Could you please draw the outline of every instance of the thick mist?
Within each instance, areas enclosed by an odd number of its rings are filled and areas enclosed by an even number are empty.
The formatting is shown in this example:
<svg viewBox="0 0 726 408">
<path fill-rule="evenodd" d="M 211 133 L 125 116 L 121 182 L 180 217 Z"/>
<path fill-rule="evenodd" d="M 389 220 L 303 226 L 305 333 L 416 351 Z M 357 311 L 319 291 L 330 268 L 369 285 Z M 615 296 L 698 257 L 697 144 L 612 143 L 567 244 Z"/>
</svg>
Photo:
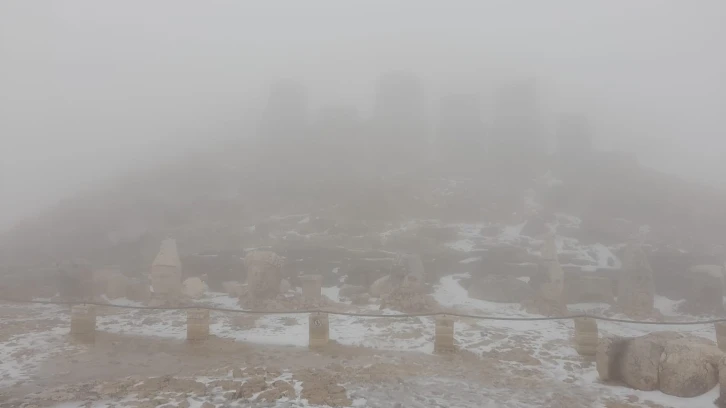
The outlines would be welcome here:
<svg viewBox="0 0 726 408">
<path fill-rule="evenodd" d="M 284 2 L 190 1 L 123 2 L 6 0 L 0 3 L 0 172 L 1 200 L 0 227 L 119 172 L 147 165 L 220 140 L 249 138 L 266 101 L 269 84 L 286 77 L 305 83 L 315 111 L 338 105 L 354 106 L 362 116 L 372 114 L 376 79 L 384 72 L 401 69 L 413 72 L 423 79 L 431 106 L 445 94 L 460 92 L 480 94 L 484 111 L 495 89 L 506 81 L 532 77 L 540 81 L 544 111 L 553 113 L 584 112 L 592 122 L 595 147 L 635 152 L 643 164 L 693 180 L 723 187 L 725 143 L 726 61 L 722 45 L 726 34 L 726 5 L 723 1 L 549 2 L 331 1 Z M 543 132 L 551 135 L 553 123 L 543 123 Z"/>
</svg>

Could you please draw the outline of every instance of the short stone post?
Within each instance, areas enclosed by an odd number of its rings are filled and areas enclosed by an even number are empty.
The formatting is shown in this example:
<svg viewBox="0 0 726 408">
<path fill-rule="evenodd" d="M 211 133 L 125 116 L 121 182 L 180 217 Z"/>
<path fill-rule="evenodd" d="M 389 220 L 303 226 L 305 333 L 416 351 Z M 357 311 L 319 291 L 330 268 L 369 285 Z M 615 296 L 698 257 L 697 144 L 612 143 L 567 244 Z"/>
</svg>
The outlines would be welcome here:
<svg viewBox="0 0 726 408">
<path fill-rule="evenodd" d="M 70 334 L 73 339 L 85 343 L 95 343 L 96 319 L 96 311 L 94 305 L 75 305 L 71 307 L 71 323 Z"/>
<path fill-rule="evenodd" d="M 208 309 L 187 309 L 187 341 L 194 342 L 204 342 L 209 336 L 209 318 L 210 314 Z"/>
<path fill-rule="evenodd" d="M 306 275 L 301 278 L 302 282 L 302 287 L 303 297 L 307 300 L 318 301 L 322 296 L 322 275 Z"/>
<path fill-rule="evenodd" d="M 716 338 L 719 349 L 726 352 L 726 322 L 715 322 Z"/>
<path fill-rule="evenodd" d="M 598 344 L 598 331 L 597 322 L 595 319 L 586 317 L 574 318 L 575 332 L 575 336 L 574 338 L 576 351 L 583 357 L 592 358 L 596 356 Z"/>
<path fill-rule="evenodd" d="M 327 313 L 315 312 L 317 313 L 311 313 L 309 317 L 309 348 L 313 349 L 323 347 L 327 345 L 329 340 L 329 318 Z"/>
<path fill-rule="evenodd" d="M 719 395 L 718 399 L 714 402 L 716 406 L 721 407 L 726 405 L 726 357 L 722 357 L 718 364 L 719 384 Z"/>
<path fill-rule="evenodd" d="M 445 315 L 439 315 L 435 317 L 435 327 L 434 352 L 450 352 L 455 351 L 454 342 L 454 321 L 453 317 Z"/>
</svg>

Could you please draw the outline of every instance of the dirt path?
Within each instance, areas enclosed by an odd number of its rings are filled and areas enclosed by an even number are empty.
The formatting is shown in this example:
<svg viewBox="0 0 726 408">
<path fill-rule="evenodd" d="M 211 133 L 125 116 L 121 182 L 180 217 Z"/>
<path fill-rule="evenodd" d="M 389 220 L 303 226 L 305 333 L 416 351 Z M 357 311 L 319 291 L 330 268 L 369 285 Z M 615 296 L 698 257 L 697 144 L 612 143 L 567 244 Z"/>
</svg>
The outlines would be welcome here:
<svg viewBox="0 0 726 408">
<path fill-rule="evenodd" d="M 547 406 L 560 408 L 590 406 L 596 397 L 565 383 L 556 383 L 539 378 L 534 371 L 523 370 L 516 376 L 501 375 L 506 370 L 498 359 L 475 357 L 462 352 L 448 355 L 428 355 L 420 353 L 392 352 L 333 344 L 321 352 L 311 351 L 305 348 L 255 345 L 214 338 L 200 345 L 192 345 L 183 341 L 98 333 L 96 345 L 84 347 L 74 353 L 62 353 L 45 362 L 34 379 L 19 386 L 3 390 L 5 401 L 30 396 L 29 405 L 33 400 L 31 394 L 54 388 L 88 383 L 95 384 L 118 381 L 130 376 L 145 378 L 168 375 L 180 378 L 192 378 L 209 375 L 224 375 L 235 367 L 262 367 L 271 372 L 288 371 L 304 377 L 308 372 L 327 373 L 345 385 L 351 395 L 366 398 L 368 406 L 393 407 L 397 403 L 412 407 L 451 406 L 487 406 L 482 401 L 502 402 L 511 400 L 513 404 L 497 405 L 506 407 Z"/>
</svg>

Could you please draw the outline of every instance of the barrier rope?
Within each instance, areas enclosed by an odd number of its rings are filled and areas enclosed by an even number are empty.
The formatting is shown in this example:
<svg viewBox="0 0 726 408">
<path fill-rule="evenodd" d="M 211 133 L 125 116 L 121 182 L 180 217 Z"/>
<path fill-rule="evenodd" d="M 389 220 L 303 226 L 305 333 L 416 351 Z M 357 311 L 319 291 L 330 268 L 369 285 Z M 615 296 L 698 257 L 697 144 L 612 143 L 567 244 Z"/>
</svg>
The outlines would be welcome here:
<svg viewBox="0 0 726 408">
<path fill-rule="evenodd" d="M 564 316 L 544 317 L 510 317 L 474 315 L 451 312 L 394 314 L 356 313 L 317 309 L 282 311 L 273 311 L 234 309 L 197 305 L 191 306 L 177 306 L 173 307 L 161 306 L 141 306 L 113 304 L 97 302 L 63 301 L 27 300 L 0 298 L 0 302 L 57 305 L 89 305 L 125 309 L 148 310 L 180 310 L 197 309 L 213 311 L 237 313 L 268 315 L 325 313 L 331 315 L 335 315 L 356 317 L 397 318 L 448 316 L 495 321 L 545 321 L 566 320 L 578 318 L 590 318 L 596 320 L 620 323 L 652 325 L 705 325 L 726 322 L 726 318 L 706 320 L 677 322 L 649 321 L 642 321 L 613 318 L 582 313 Z"/>
</svg>

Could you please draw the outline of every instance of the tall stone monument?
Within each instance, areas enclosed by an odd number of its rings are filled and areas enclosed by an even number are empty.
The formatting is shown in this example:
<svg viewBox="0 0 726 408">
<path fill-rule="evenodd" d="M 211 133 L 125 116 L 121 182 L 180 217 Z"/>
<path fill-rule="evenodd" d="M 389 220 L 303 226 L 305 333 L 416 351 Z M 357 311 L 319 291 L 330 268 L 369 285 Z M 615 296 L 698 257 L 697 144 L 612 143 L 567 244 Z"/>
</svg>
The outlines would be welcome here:
<svg viewBox="0 0 726 408">
<path fill-rule="evenodd" d="M 182 275 L 182 267 L 175 240 L 173 239 L 166 239 L 162 242 L 160 250 L 152 264 L 151 271 L 151 288 L 152 292 L 151 296 L 154 303 L 174 303 L 178 302 L 181 294 L 182 283 L 181 279 Z"/>
<path fill-rule="evenodd" d="M 247 284 L 248 296 L 252 299 L 268 299 L 276 297 L 279 292 L 282 275 L 283 258 L 270 251 L 253 251 L 246 255 L 244 261 L 247 268 Z"/>
<path fill-rule="evenodd" d="M 550 234 L 546 238 L 541 251 L 541 259 L 538 266 L 538 284 L 535 288 L 536 292 L 533 300 L 525 304 L 528 311 L 541 314 L 548 316 L 559 316 L 567 314 L 566 304 L 564 298 L 564 272 L 558 260 L 556 243 L 554 234 Z"/>
<path fill-rule="evenodd" d="M 655 288 L 653 278 L 653 272 L 651 268 L 646 254 L 639 243 L 633 240 L 628 245 L 625 250 L 623 257 L 623 267 L 620 274 L 618 284 L 617 304 L 619 309 L 627 315 L 633 318 L 648 318 L 652 316 L 654 309 Z"/>
</svg>

